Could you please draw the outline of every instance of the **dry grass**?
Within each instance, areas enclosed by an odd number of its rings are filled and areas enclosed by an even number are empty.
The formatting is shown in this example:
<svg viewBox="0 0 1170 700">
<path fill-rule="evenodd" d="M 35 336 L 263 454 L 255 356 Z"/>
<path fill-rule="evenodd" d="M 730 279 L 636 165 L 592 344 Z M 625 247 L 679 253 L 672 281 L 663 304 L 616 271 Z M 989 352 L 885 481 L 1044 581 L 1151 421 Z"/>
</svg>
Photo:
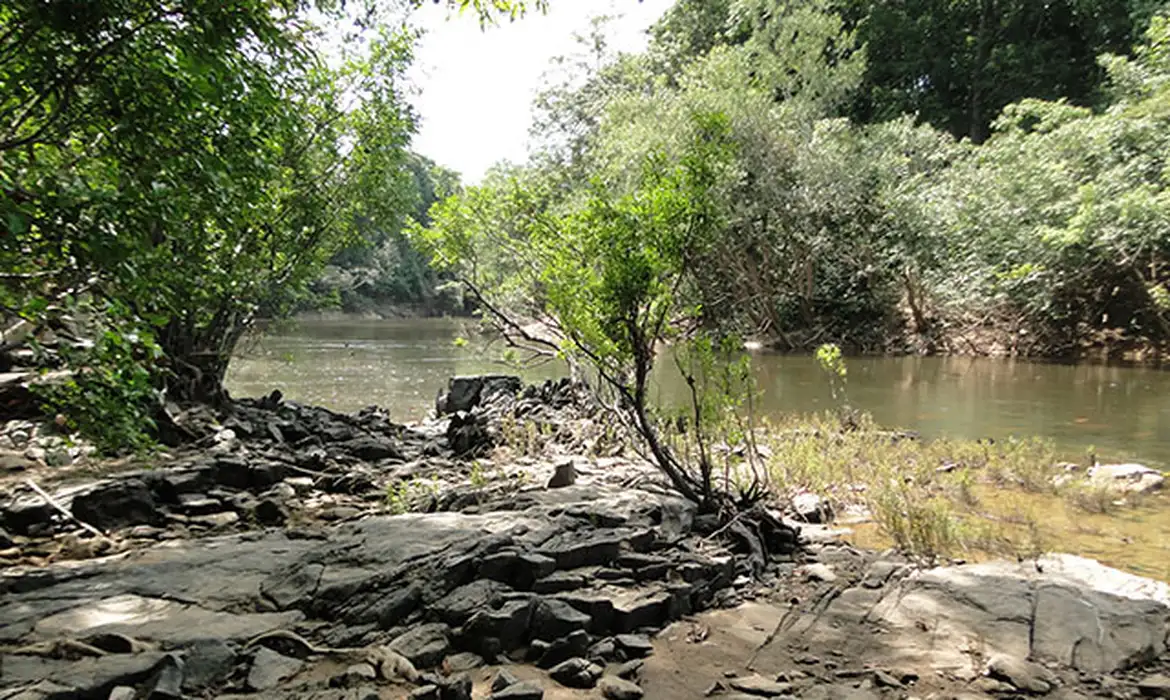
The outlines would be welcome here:
<svg viewBox="0 0 1170 700">
<path fill-rule="evenodd" d="M 946 439 L 922 441 L 878 429 L 869 418 L 852 416 L 845 424 L 832 413 L 791 418 L 783 423 L 770 425 L 763 430 L 771 478 L 787 493 L 806 489 L 831 500 L 839 511 L 845 506 L 864 506 L 883 533 L 897 548 L 926 560 L 990 553 L 1000 555 L 1031 556 L 1044 552 L 1047 542 L 1034 507 L 1025 503 L 1027 496 L 1062 496 L 1066 490 L 1074 498 L 1084 498 L 1083 491 L 1055 485 L 1057 454 L 1052 444 L 1042 440 L 996 442 Z M 1023 500 L 1002 497 L 1006 493 L 1021 493 Z"/>
</svg>

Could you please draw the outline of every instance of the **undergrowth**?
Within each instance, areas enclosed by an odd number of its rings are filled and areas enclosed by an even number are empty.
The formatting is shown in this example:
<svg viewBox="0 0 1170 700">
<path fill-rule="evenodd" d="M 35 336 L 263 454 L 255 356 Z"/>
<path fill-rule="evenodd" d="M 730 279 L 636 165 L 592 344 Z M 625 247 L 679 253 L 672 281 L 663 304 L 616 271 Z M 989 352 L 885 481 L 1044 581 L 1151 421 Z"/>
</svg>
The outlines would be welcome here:
<svg viewBox="0 0 1170 700">
<path fill-rule="evenodd" d="M 1118 497 L 1101 489 L 1092 489 L 1075 479 L 1059 479 L 1057 452 L 1052 442 L 1038 439 L 997 441 L 944 439 L 926 440 L 878 428 L 867 415 L 832 413 L 794 417 L 764 426 L 759 437 L 773 483 L 781 485 L 781 498 L 803 490 L 815 493 L 831 501 L 836 512 L 865 511 L 896 548 L 925 561 L 983 553 L 1029 557 L 1045 552 L 1049 546 L 1036 505 L 1054 497 L 1091 512 L 1108 512 Z"/>
</svg>

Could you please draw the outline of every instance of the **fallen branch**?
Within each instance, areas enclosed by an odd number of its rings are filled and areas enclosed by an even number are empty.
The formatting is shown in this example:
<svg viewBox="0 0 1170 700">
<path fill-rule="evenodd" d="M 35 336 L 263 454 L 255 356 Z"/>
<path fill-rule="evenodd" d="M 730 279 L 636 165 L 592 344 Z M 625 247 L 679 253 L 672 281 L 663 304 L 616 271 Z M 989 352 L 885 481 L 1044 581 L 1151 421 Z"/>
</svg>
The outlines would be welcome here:
<svg viewBox="0 0 1170 700">
<path fill-rule="evenodd" d="M 62 506 L 32 480 L 27 478 L 24 483 L 37 493 L 46 503 L 87 531 L 98 537 L 105 538 L 106 534 L 93 526 L 79 519 L 69 511 Z"/>
</svg>

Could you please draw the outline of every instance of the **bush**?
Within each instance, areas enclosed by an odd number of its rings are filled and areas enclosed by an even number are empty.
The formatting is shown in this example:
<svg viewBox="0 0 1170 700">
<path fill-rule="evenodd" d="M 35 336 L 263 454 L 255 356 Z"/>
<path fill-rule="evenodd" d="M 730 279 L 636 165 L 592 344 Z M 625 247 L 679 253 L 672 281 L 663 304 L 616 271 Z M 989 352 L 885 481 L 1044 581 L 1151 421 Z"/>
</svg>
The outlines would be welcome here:
<svg viewBox="0 0 1170 700">
<path fill-rule="evenodd" d="M 100 451 L 107 454 L 148 449 L 155 445 L 156 424 L 154 418 L 161 402 L 161 393 L 156 384 L 158 374 L 152 371 L 163 353 L 148 330 L 130 330 L 107 325 L 97 332 L 92 346 L 79 349 L 67 349 L 62 352 L 72 373 L 62 382 L 35 384 L 34 389 L 48 415 L 58 414 L 64 417 L 66 427 L 89 438 Z"/>
</svg>

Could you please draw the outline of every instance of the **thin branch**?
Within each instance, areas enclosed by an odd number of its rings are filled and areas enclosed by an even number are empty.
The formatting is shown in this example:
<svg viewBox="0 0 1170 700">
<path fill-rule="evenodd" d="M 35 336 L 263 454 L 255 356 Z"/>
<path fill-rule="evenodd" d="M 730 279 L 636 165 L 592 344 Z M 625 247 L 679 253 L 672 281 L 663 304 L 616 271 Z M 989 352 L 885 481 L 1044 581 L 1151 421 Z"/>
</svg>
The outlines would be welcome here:
<svg viewBox="0 0 1170 700">
<path fill-rule="evenodd" d="M 27 479 L 23 482 L 34 491 L 49 505 L 87 531 L 100 538 L 105 538 L 106 535 L 95 527 L 81 520 L 62 506 L 31 479 Z"/>
</svg>

